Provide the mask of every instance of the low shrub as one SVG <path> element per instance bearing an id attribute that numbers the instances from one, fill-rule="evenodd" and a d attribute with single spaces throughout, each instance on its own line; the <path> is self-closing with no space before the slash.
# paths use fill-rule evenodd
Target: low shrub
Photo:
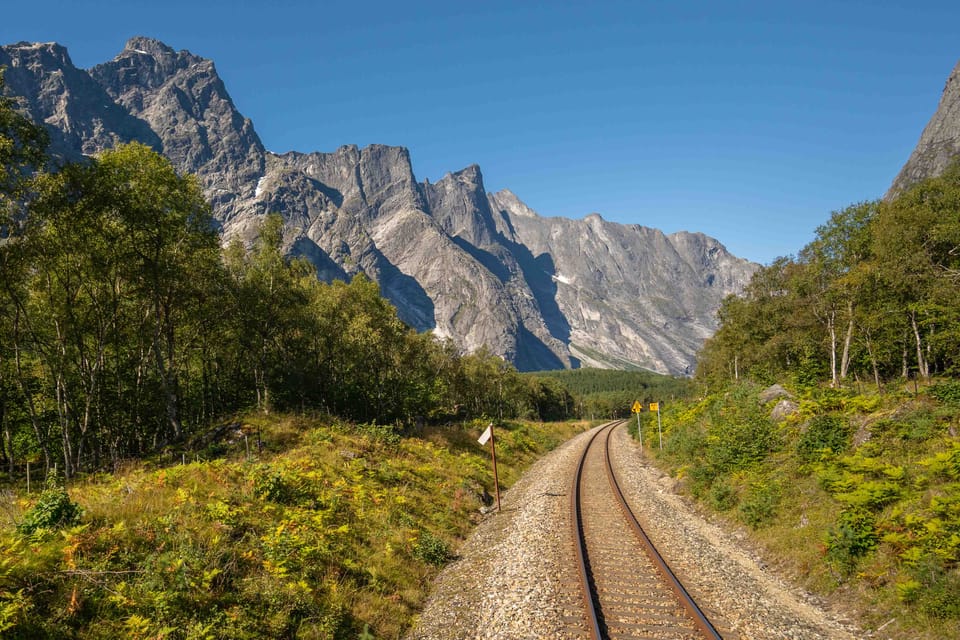
<path id="1" fill-rule="evenodd" d="M 851 435 L 849 425 L 844 419 L 831 415 L 818 415 L 811 419 L 806 429 L 801 433 L 797 443 L 797 455 L 800 460 L 807 463 L 819 460 L 825 455 L 838 454 L 844 451 L 849 445 Z"/>
<path id="2" fill-rule="evenodd" d="M 31 535 L 42 529 L 54 529 L 72 525 L 78 522 L 82 514 L 81 506 L 71 500 L 65 488 L 58 484 L 56 476 L 51 475 L 44 490 L 35 505 L 25 513 L 24 518 L 17 527 L 18 532 L 25 535 Z"/>
<path id="3" fill-rule="evenodd" d="M 877 547 L 878 537 L 875 518 L 870 512 L 860 508 L 847 508 L 841 512 L 835 527 L 831 528 L 827 534 L 826 555 L 828 561 L 833 565 L 844 575 L 849 575 L 862 557 L 873 551 Z"/>
<path id="4" fill-rule="evenodd" d="M 725 482 L 721 481 L 713 484 L 707 494 L 707 501 L 715 510 L 723 512 L 729 510 L 737 505 L 739 499 L 735 488 Z"/>
<path id="5" fill-rule="evenodd" d="M 435 536 L 428 531 L 423 531 L 419 536 L 413 551 L 413 555 L 417 558 L 429 564 L 436 566 L 442 566 L 452 559 L 452 554 L 447 544 L 441 539 Z"/>
<path id="6" fill-rule="evenodd" d="M 960 380 L 954 379 L 939 382 L 930 387 L 929 392 L 932 396 L 942 403 L 950 405 L 954 407 L 960 407 Z"/>
<path id="7" fill-rule="evenodd" d="M 742 521 L 753 529 L 757 529 L 773 521 L 776 515 L 781 498 L 780 488 L 775 484 L 763 482 L 759 482 L 752 485 L 748 493 L 739 506 L 739 516 Z"/>

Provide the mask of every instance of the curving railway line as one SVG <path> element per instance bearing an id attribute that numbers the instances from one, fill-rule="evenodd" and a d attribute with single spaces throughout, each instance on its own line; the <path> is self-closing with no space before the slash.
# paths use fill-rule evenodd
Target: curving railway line
<path id="1" fill-rule="evenodd" d="M 571 519 L 584 608 L 584 617 L 570 628 L 571 636 L 601 639 L 667 638 L 674 639 L 720 639 L 721 635 L 696 604 L 656 550 L 630 510 L 617 483 L 608 453 L 610 433 L 622 420 L 596 430 L 585 448 L 572 484 L 571 493 Z"/>

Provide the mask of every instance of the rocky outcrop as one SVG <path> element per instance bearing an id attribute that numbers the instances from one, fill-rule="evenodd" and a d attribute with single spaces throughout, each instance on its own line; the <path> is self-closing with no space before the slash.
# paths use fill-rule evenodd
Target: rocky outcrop
<path id="1" fill-rule="evenodd" d="M 21 43 L 0 47 L 0 68 L 5 68 L 4 77 L 8 93 L 20 98 L 23 109 L 34 121 L 47 125 L 51 140 L 51 151 L 72 161 L 124 142 L 139 141 L 160 151 L 161 141 L 149 124 L 116 103 L 88 73 L 74 66 L 66 49 L 55 43 Z"/>
<path id="2" fill-rule="evenodd" d="M 214 63 L 185 51 L 176 52 L 168 46 L 151 38 L 137 37 L 128 41 L 124 49 L 111 61 L 94 67 L 89 74 L 115 102 L 133 116 L 148 124 L 161 141 L 161 150 L 180 170 L 198 175 L 219 219 L 229 219 L 246 210 L 245 204 L 254 191 L 257 179 L 263 174 L 265 152 L 250 120 L 243 117 L 235 107 L 215 69 Z"/>
<path id="3" fill-rule="evenodd" d="M 683 232 L 665 236 L 661 231 L 637 225 L 625 225 L 607 222 L 597 213 L 580 220 L 540 217 L 509 191 L 490 195 L 502 234 L 525 255 L 530 282 L 555 335 L 563 336 L 575 358 L 585 365 L 607 367 L 637 366 L 680 373 L 692 373 L 693 355 L 716 327 L 714 314 L 722 298 L 743 288 L 756 267 L 729 254 L 720 243 L 700 234 Z"/>
<path id="4" fill-rule="evenodd" d="M 309 260 L 324 281 L 363 273 L 374 279 L 408 325 L 453 340 L 463 352 L 487 347 L 524 371 L 575 366 L 642 367 L 666 373 L 690 373 L 697 350 L 715 328 L 715 312 L 723 295 L 741 290 L 756 266 L 730 255 L 719 242 L 700 234 L 682 232 L 668 236 L 652 228 L 610 223 L 594 213 L 582 220 L 541 217 L 508 191 L 487 195 L 480 168 L 473 165 L 433 183 L 416 181 L 407 149 L 380 145 L 342 147 L 330 153 L 267 153 L 249 120 L 237 111 L 212 61 L 145 37 L 132 38 L 114 59 L 86 71 L 75 68 L 63 48 L 55 44 L 19 44 L 0 47 L 0 63 L 7 66 L 8 91 L 23 98 L 25 111 L 50 128 L 56 153 L 71 159 L 136 139 L 164 153 L 180 171 L 197 174 L 225 238 L 251 241 L 264 215 L 275 212 L 284 217 L 286 250 Z"/>
<path id="5" fill-rule="evenodd" d="M 889 199 L 913 184 L 927 178 L 939 175 L 956 156 L 960 155 L 960 62 L 954 68 L 947 80 L 937 109 L 923 131 L 917 145 L 894 181 L 885 197 Z"/>

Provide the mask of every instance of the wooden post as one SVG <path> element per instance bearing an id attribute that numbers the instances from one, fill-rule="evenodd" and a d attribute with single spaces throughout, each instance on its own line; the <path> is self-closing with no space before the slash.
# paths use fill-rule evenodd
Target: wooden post
<path id="1" fill-rule="evenodd" d="M 27 492 L 29 495 L 30 491 L 30 464 L 29 459 L 26 464 L 26 476 Z"/>
<path id="2" fill-rule="evenodd" d="M 495 449 L 495 437 L 492 422 L 490 425 L 491 435 L 490 440 L 491 452 L 494 475 L 496 500 L 497 502 L 497 512 L 499 513 L 501 508 L 498 476 Z"/>

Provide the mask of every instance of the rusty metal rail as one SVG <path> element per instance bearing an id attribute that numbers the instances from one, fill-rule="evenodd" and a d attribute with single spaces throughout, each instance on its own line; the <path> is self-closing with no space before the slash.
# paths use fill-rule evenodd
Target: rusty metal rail
<path id="1" fill-rule="evenodd" d="M 720 635 L 691 597 L 656 549 L 630 509 L 619 487 L 610 462 L 609 435 L 612 430 L 626 421 L 619 421 L 596 430 L 584 450 L 575 475 L 571 492 L 571 511 L 578 567 L 589 636 L 594 639 L 645 637 L 667 633 L 669 637 L 721 639 Z M 610 492 L 598 489 L 600 454 Z M 584 494 L 584 479 L 589 464 L 593 475 L 589 497 Z M 593 451 L 595 441 L 603 433 L 602 451 Z M 584 510 L 592 512 L 593 523 L 585 523 Z"/>

